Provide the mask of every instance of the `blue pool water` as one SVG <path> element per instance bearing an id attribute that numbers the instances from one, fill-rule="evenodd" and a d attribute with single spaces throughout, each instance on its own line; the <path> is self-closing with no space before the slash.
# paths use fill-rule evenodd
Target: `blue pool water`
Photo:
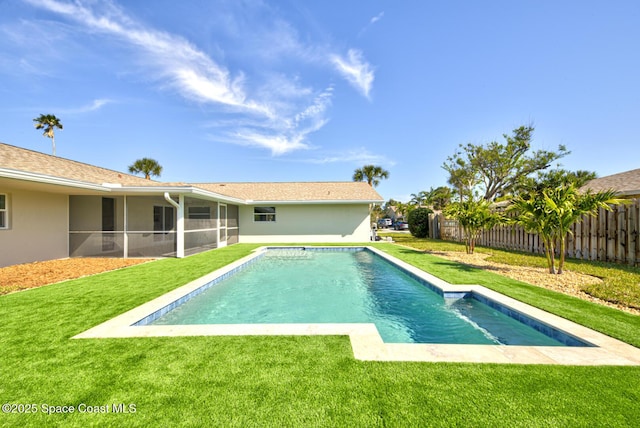
<path id="1" fill-rule="evenodd" d="M 155 325 L 203 324 L 326 323 L 374 323 L 385 343 L 426 343 L 493 344 L 539 346 L 562 346 L 566 345 L 507 315 L 502 311 L 471 298 L 446 299 L 398 267 L 369 251 L 314 251 L 310 249 L 274 249 L 232 276 L 220 281 L 152 322 Z"/>

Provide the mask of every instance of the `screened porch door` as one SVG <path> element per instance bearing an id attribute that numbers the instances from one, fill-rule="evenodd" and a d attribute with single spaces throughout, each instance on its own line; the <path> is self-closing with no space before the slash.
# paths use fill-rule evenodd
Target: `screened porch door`
<path id="1" fill-rule="evenodd" d="M 219 233 L 218 238 L 218 248 L 225 247 L 227 244 L 227 204 L 218 204 L 219 210 L 218 217 L 219 221 L 219 225 L 218 229 Z"/>

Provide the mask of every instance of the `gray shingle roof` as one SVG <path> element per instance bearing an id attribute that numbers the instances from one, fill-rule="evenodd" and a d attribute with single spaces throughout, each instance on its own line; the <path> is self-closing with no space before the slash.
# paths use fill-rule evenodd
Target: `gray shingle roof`
<path id="1" fill-rule="evenodd" d="M 590 181 L 583 186 L 581 190 L 591 190 L 595 192 L 610 190 L 614 190 L 623 195 L 630 196 L 640 195 L 640 168 L 595 179 Z"/>

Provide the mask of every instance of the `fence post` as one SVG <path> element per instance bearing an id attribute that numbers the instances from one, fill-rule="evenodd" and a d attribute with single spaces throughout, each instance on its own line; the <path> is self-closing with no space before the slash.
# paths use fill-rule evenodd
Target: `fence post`
<path id="1" fill-rule="evenodd" d="M 582 221 L 578 221 L 574 226 L 574 232 L 575 250 L 575 254 L 574 256 L 579 259 L 583 259 L 582 248 Z"/>
<path id="2" fill-rule="evenodd" d="M 640 241 L 639 237 L 640 229 L 640 199 L 636 199 L 633 204 L 630 205 L 630 212 L 628 218 L 629 225 L 628 228 L 629 237 L 628 244 L 628 263 L 635 266 L 640 262 Z"/>
<path id="3" fill-rule="evenodd" d="M 625 205 L 620 204 L 615 207 L 617 210 L 617 243 L 616 260 L 618 263 L 622 263 L 626 262 L 627 255 L 626 248 L 628 244 L 627 225 L 626 216 L 627 210 Z"/>
<path id="4" fill-rule="evenodd" d="M 606 231 L 607 237 L 607 261 L 612 262 L 617 262 L 617 255 L 616 253 L 618 236 L 617 235 L 617 213 L 615 209 L 611 211 L 606 211 L 607 221 Z"/>

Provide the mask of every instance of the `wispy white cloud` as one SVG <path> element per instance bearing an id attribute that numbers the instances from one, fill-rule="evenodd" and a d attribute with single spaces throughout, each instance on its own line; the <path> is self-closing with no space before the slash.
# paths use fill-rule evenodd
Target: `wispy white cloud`
<path id="1" fill-rule="evenodd" d="M 303 161 L 307 163 L 320 164 L 346 163 L 355 165 L 372 164 L 381 164 L 389 167 L 393 166 L 397 163 L 383 155 L 372 153 L 363 147 L 354 149 L 350 149 L 337 153 L 332 153 L 311 158 L 304 159 Z"/>
<path id="2" fill-rule="evenodd" d="M 58 112 L 62 114 L 80 114 L 87 113 L 99 110 L 103 107 L 108 104 L 114 103 L 114 101 L 109 99 L 96 99 L 88 104 L 75 108 L 69 108 L 57 109 Z"/>
<path id="3" fill-rule="evenodd" d="M 380 12 L 379 14 L 371 18 L 370 23 L 370 24 L 374 24 L 380 20 L 381 20 L 384 15 L 384 12 Z"/>
<path id="4" fill-rule="evenodd" d="M 78 30 L 117 42 L 134 53 L 134 60 L 141 66 L 140 74 L 161 87 L 175 92 L 185 99 L 223 112 L 210 126 L 218 127 L 217 140 L 267 149 L 276 156 L 314 147 L 309 137 L 329 122 L 328 113 L 332 103 L 334 87 L 330 87 L 322 91 L 312 87 L 294 71 L 282 72 L 293 63 L 300 65 L 299 70 L 330 66 L 344 77 L 368 99 L 374 78 L 373 70 L 358 50 L 349 50 L 346 56 L 336 55 L 327 45 L 317 46 L 302 42 L 295 28 L 278 16 L 277 12 L 262 4 L 253 5 L 251 11 L 262 18 L 269 16 L 275 19 L 259 19 L 260 24 L 253 28 L 254 19 L 240 14 L 230 19 L 228 38 L 235 43 L 234 48 L 224 51 L 217 45 L 212 56 L 182 36 L 157 29 L 134 19 L 115 2 L 92 0 L 24 0 L 34 6 L 58 15 L 64 19 L 69 35 Z M 86 112 L 103 107 L 106 101 L 97 100 L 92 105 L 83 107 Z M 235 2 L 228 7 L 236 13 Z M 238 68 L 239 63 L 246 68 Z"/>
<path id="5" fill-rule="evenodd" d="M 384 12 L 380 12 L 378 15 L 374 16 L 370 19 L 368 24 L 361 29 L 358 34 L 358 37 L 361 37 L 371 26 L 375 24 L 379 21 L 384 17 Z"/>
<path id="6" fill-rule="evenodd" d="M 87 4 L 80 2 L 68 3 L 52 0 L 26 0 L 30 3 L 66 17 L 83 25 L 87 30 L 117 37 L 139 49 L 146 62 L 153 67 L 152 72 L 164 80 L 186 98 L 198 101 L 215 103 L 223 106 L 257 113 L 268 116 L 273 114 L 267 107 L 246 97 L 243 87 L 243 76 L 241 72 L 234 77 L 223 65 L 217 63 L 182 37 L 145 27 L 135 22 L 114 5 L 110 3 L 100 3 L 100 11 L 95 3 Z"/>
<path id="7" fill-rule="evenodd" d="M 313 148 L 307 140 L 308 136 L 322 128 L 328 121 L 326 117 L 326 110 L 330 107 L 332 98 L 333 88 L 329 88 L 317 95 L 311 104 L 301 111 L 294 115 L 292 119 L 282 120 L 276 124 L 272 124 L 271 128 L 257 126 L 245 127 L 233 133 L 229 137 L 244 145 L 269 149 L 274 156 L 282 155 L 296 150 Z"/>
<path id="8" fill-rule="evenodd" d="M 362 93 L 365 97 L 369 98 L 374 78 L 374 72 L 370 64 L 365 60 L 361 51 L 354 49 L 349 49 L 346 57 L 335 55 L 331 55 L 331 61 L 339 73 L 353 86 Z"/>

